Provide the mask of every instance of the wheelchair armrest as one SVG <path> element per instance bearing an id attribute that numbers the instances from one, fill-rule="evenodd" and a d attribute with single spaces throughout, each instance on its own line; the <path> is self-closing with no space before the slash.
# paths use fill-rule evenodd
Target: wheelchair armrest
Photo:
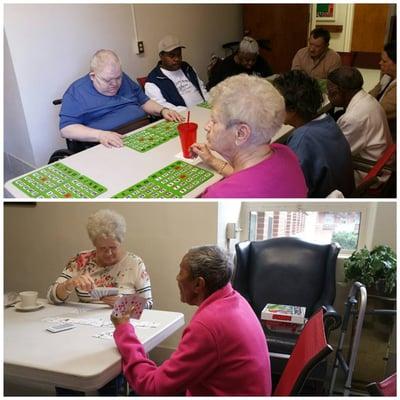
<path id="1" fill-rule="evenodd" d="M 324 322 L 327 339 L 329 336 L 330 332 L 340 327 L 342 321 L 341 317 L 337 312 L 332 305 L 325 305 L 323 306 L 324 310 Z"/>

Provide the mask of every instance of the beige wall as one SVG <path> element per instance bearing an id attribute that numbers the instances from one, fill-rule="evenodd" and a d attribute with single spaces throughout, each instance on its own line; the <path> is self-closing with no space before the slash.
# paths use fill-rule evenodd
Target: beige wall
<path id="1" fill-rule="evenodd" d="M 161 37 L 168 33 L 178 34 L 188 47 L 184 52 L 185 59 L 195 67 L 202 78 L 206 80 L 206 69 L 211 53 L 220 49 L 223 43 L 239 39 L 242 33 L 241 16 L 241 6 L 230 4 L 223 5 L 205 4 L 190 5 L 168 4 L 149 5 L 111 4 L 6 4 L 4 8 L 4 30 L 9 49 L 5 53 L 5 63 L 9 76 L 15 75 L 15 79 L 7 80 L 5 87 L 5 115 L 16 115 L 20 118 L 5 118 L 5 152 L 36 167 L 46 164 L 50 155 L 54 150 L 65 147 L 65 141 L 61 139 L 58 130 L 58 118 L 59 108 L 50 104 L 53 99 L 60 98 L 73 81 L 87 72 L 91 55 L 99 48 L 112 48 L 119 54 L 125 71 L 133 78 L 146 75 L 157 60 L 157 44 Z M 138 38 L 144 42 L 145 54 L 135 55 L 135 19 Z M 28 144 L 22 148 L 17 144 L 22 134 Z M 25 119 L 24 131 L 20 130 L 22 115 Z"/>
<path id="2" fill-rule="evenodd" d="M 191 203 L 187 202 L 139 203 L 127 203 L 73 202 L 69 203 L 51 202 L 42 202 L 32 206 L 17 204 L 6 205 L 4 211 L 4 291 L 36 289 L 44 298 L 48 286 L 59 274 L 69 258 L 81 250 L 88 249 L 92 247 L 85 230 L 85 224 L 89 214 L 101 208 L 109 207 L 121 213 L 127 219 L 128 229 L 124 246 L 143 258 L 151 278 L 156 309 L 184 312 L 185 322 L 189 321 L 195 309 L 180 302 L 178 289 L 175 280 L 181 258 L 188 248 L 197 245 L 217 243 L 217 202 Z M 166 347 L 175 347 L 179 340 L 181 333 L 180 331 L 162 344 Z"/>

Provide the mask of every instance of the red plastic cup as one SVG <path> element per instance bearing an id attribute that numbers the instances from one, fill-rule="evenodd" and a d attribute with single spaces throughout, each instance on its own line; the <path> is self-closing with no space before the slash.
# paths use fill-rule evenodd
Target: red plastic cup
<path id="1" fill-rule="evenodd" d="M 191 158 L 190 150 L 190 146 L 194 143 L 196 142 L 198 125 L 196 123 L 190 122 L 186 122 L 178 124 L 177 128 L 179 133 L 181 144 L 183 155 L 186 158 Z"/>

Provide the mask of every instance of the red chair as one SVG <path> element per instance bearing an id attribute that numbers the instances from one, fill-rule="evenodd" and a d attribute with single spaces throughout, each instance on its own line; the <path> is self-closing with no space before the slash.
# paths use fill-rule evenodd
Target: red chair
<path id="1" fill-rule="evenodd" d="M 275 396 L 288 396 L 298 394 L 302 388 L 305 381 L 309 373 L 315 366 L 332 352 L 332 347 L 327 343 L 326 338 L 323 317 L 323 310 L 322 308 L 312 316 L 308 321 L 299 336 L 292 352 L 273 394 Z"/>
<path id="2" fill-rule="evenodd" d="M 374 163 L 368 160 L 363 160 L 359 158 L 355 157 L 353 161 L 355 169 L 363 171 L 368 171 L 368 173 L 357 186 L 355 191 L 352 197 L 382 197 L 388 189 L 388 185 L 395 185 L 395 164 L 394 160 L 396 151 L 396 144 L 394 143 L 389 145 L 385 151 L 376 163 Z M 372 188 L 372 186 L 378 182 L 378 178 L 385 171 L 390 171 L 390 177 L 383 183 L 376 187 Z"/>
<path id="3" fill-rule="evenodd" d="M 371 396 L 393 396 L 393 397 L 397 396 L 397 390 L 396 383 L 397 375 L 396 373 L 392 374 L 392 375 L 380 382 L 374 382 L 366 386 L 366 387 L 368 391 Z"/>
<path id="4" fill-rule="evenodd" d="M 142 89 L 143 91 L 144 89 L 145 84 L 147 81 L 147 76 L 145 77 L 139 77 L 137 78 L 137 82 L 138 82 Z"/>

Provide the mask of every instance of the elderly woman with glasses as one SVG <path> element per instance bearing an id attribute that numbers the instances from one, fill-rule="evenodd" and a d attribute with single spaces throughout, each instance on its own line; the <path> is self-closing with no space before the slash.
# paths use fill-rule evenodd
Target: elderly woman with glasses
<path id="1" fill-rule="evenodd" d="M 283 98 L 273 86 L 264 79 L 244 74 L 240 74 L 229 78 L 217 85 L 210 93 L 210 101 L 212 106 L 211 119 L 206 127 L 207 135 L 207 143 L 195 143 L 191 148 L 193 155 L 197 155 L 208 165 L 224 176 L 222 180 L 210 186 L 202 193 L 201 197 L 212 198 L 301 198 L 307 197 L 307 187 L 298 159 L 292 150 L 282 144 L 271 144 L 271 140 L 281 127 L 285 118 L 285 103 Z M 210 150 L 220 153 L 223 159 L 212 154 Z"/>
<path id="2" fill-rule="evenodd" d="M 99 210 L 88 218 L 87 231 L 95 249 L 81 252 L 70 260 L 58 278 L 49 288 L 47 297 L 50 303 L 61 304 L 67 300 L 71 293 L 75 292 L 81 302 L 88 302 L 99 299 L 92 297 L 91 293 L 96 287 L 117 288 L 123 293 L 138 293 L 147 300 L 146 308 L 152 308 L 151 282 L 145 266 L 140 257 L 124 249 L 123 244 L 126 231 L 126 223 L 124 218 L 119 214 L 111 210 Z M 112 306 L 118 296 L 103 296 L 100 301 Z"/>

